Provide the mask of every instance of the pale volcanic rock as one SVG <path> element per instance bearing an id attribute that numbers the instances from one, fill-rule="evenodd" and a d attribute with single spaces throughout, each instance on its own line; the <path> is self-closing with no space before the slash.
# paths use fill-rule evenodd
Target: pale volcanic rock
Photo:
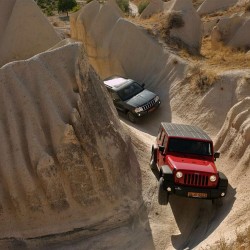
<path id="1" fill-rule="evenodd" d="M 60 41 L 60 38 L 55 31 L 52 26 L 43 14 L 35 2 L 31 0 L 2 0 L 0 3 L 0 67 L 5 64 L 12 61 L 17 60 L 26 59 L 48 49 Z"/>
<path id="2" fill-rule="evenodd" d="M 81 44 L 66 42 L 66 45 L 40 54 L 25 61 L 19 61 L 10 63 L 0 68 L 0 126 L 1 144 L 0 171 L 1 187 L 0 204 L 1 210 L 0 217 L 1 223 L 0 227 L 1 237 L 34 237 L 54 233 L 58 233 L 72 230 L 78 227 L 89 227 L 102 221 L 102 227 L 109 227 L 109 221 L 113 226 L 119 221 L 124 221 L 136 211 L 141 202 L 141 193 L 139 167 L 130 143 L 130 139 L 123 131 L 112 103 L 102 82 L 89 64 Z"/>
<path id="3" fill-rule="evenodd" d="M 238 1 L 239 0 L 219 0 L 221 1 L 215 0 L 205 0 L 200 6 L 197 11 L 198 13 L 198 14 L 202 15 L 207 14 L 221 10 L 224 10 L 229 8 L 230 7 L 235 5 Z"/>

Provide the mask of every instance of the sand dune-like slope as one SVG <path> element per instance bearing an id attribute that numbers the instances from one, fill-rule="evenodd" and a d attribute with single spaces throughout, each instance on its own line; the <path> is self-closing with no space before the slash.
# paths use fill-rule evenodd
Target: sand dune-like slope
<path id="1" fill-rule="evenodd" d="M 241 71 L 237 71 L 225 72 L 217 76 L 217 80 L 209 85 L 199 86 L 188 77 L 184 78 L 182 82 L 171 86 L 171 105 L 173 110 L 179 114 L 187 121 L 192 122 L 194 121 L 199 125 L 214 135 L 220 130 L 227 116 L 228 111 L 238 102 L 249 96 L 250 96 L 250 86 L 247 80 L 246 80 L 250 73 L 250 70 Z M 184 102 L 180 102 L 179 100 L 185 100 Z"/>
<path id="2" fill-rule="evenodd" d="M 23 59 L 26 59 L 36 54 L 46 50 L 60 41 L 59 37 L 56 33 L 52 26 L 49 22 L 45 17 L 39 8 L 33 0 L 2 0 L 0 3 L 0 67 L 5 64 L 11 61 Z"/>
<path id="3" fill-rule="evenodd" d="M 75 228 L 88 227 L 95 224 L 95 231 L 98 231 L 98 223 L 102 220 L 102 228 L 126 221 L 132 214 L 136 213 L 141 201 L 140 194 L 140 175 L 137 161 L 131 148 L 129 138 L 124 134 L 102 82 L 88 63 L 81 44 L 75 42 L 41 54 L 28 60 L 10 63 L 0 68 L 0 134 L 1 138 L 0 145 L 0 231 L 1 239 L 11 237 L 25 238 L 69 231 Z"/>

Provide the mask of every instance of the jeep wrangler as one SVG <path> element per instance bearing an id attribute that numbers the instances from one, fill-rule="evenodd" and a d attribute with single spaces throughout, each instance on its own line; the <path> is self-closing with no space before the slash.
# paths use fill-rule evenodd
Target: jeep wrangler
<path id="1" fill-rule="evenodd" d="M 172 194 L 191 198 L 210 199 L 215 203 L 221 205 L 222 199 L 226 195 L 227 191 L 228 181 L 226 177 L 223 173 L 217 171 L 215 164 L 216 158 L 219 158 L 220 153 L 214 152 L 213 143 L 209 136 L 202 130 L 195 126 L 162 122 L 156 140 L 155 145 L 152 145 L 152 150 L 150 164 L 152 171 L 157 170 L 159 174 L 158 193 L 158 202 L 162 205 L 166 205 L 169 199 L 169 195 Z"/>

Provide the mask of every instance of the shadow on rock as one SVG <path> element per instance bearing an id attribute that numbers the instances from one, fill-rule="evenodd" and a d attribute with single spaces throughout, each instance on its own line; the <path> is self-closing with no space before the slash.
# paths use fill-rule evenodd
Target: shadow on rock
<path id="1" fill-rule="evenodd" d="M 218 206 L 213 204 L 211 200 L 203 200 L 186 198 L 184 197 L 170 196 L 169 205 L 170 205 L 178 227 L 181 234 L 171 236 L 172 244 L 175 249 L 193 248 L 210 235 L 220 224 L 226 217 L 229 213 L 235 201 L 235 197 L 236 191 L 229 184 L 227 195 L 223 201 L 223 206 Z"/>
<path id="2" fill-rule="evenodd" d="M 54 235 L 49 235 L 41 237 L 19 240 L 13 238 L 4 240 L 0 244 L 0 249 L 73 249 L 77 249 L 81 250 L 94 249 L 98 250 L 103 249 L 116 249 L 123 250 L 129 249 L 134 250 L 138 249 L 151 250 L 155 249 L 153 241 L 151 229 L 149 224 L 147 210 L 143 202 L 136 213 L 126 221 L 119 221 L 117 217 L 116 226 L 112 225 L 108 228 L 100 224 L 90 228 L 83 228 L 75 229 L 72 231 Z"/>

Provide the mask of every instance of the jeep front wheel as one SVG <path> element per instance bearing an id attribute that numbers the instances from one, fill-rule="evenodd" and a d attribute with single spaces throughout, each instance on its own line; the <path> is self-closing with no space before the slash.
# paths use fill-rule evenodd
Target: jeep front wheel
<path id="1" fill-rule="evenodd" d="M 137 118 L 133 113 L 129 111 L 127 114 L 127 116 L 130 122 L 131 121 L 132 123 L 136 123 L 137 122 Z"/>
<path id="2" fill-rule="evenodd" d="M 156 170 L 157 168 L 157 162 L 156 164 L 157 160 L 157 149 L 154 148 L 154 146 L 152 146 L 151 155 L 150 162 L 150 166 L 151 170 Z"/>
<path id="3" fill-rule="evenodd" d="M 169 200 L 169 193 L 165 190 L 163 186 L 164 182 L 164 181 L 163 177 L 161 177 L 158 184 L 158 201 L 160 205 L 167 205 Z"/>

